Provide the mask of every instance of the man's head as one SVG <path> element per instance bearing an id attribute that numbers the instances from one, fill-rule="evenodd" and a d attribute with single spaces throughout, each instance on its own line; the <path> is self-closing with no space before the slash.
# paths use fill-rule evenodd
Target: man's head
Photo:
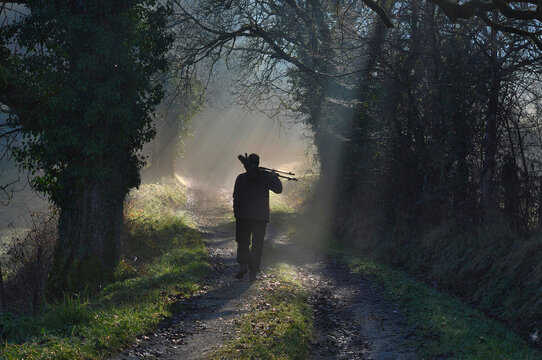
<path id="1" fill-rule="evenodd" d="M 259 156 L 253 153 L 249 155 L 243 163 L 246 171 L 249 174 L 253 177 L 257 177 L 258 176 Z"/>
<path id="2" fill-rule="evenodd" d="M 258 167 L 259 165 L 259 156 L 257 154 L 253 153 L 248 156 L 248 160 L 253 166 Z"/>

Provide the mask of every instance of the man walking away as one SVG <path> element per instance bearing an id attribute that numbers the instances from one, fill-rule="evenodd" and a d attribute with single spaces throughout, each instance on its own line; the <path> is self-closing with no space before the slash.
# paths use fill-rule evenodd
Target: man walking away
<path id="1" fill-rule="evenodd" d="M 234 276 L 241 280 L 247 272 L 250 271 L 249 278 L 251 282 L 256 280 L 256 275 L 260 270 L 260 264 L 262 255 L 264 238 L 267 224 L 270 219 L 269 196 L 269 190 L 278 194 L 282 192 L 282 184 L 277 175 L 277 174 L 259 170 L 259 156 L 253 153 L 248 156 L 243 163 L 246 171 L 238 176 L 235 182 L 233 197 L 233 205 L 236 224 L 237 261 L 240 265 L 239 272 Z"/>

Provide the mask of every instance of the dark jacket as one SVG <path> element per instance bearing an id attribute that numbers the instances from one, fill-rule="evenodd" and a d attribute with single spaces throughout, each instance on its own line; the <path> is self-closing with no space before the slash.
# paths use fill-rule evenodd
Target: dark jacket
<path id="1" fill-rule="evenodd" d="M 278 194 L 282 192 L 282 184 L 278 177 L 274 174 L 266 172 L 261 172 L 253 176 L 248 173 L 243 173 L 238 176 L 235 182 L 233 197 L 234 216 L 241 219 L 270 220 L 269 197 L 269 189 Z"/>

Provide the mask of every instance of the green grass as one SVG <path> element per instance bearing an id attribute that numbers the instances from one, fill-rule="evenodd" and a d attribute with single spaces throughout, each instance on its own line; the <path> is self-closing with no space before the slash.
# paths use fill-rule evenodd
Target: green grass
<path id="1" fill-rule="evenodd" d="M 270 200 L 271 222 L 280 228 L 283 228 L 284 226 L 295 213 L 294 207 L 287 203 L 288 199 L 283 195 L 270 192 Z"/>
<path id="2" fill-rule="evenodd" d="M 185 200 L 184 190 L 172 182 L 164 180 L 156 184 L 146 185 L 134 194 L 128 207 L 125 233 L 123 239 L 123 258 L 116 272 L 117 281 L 110 284 L 95 295 L 88 297 L 83 294 L 76 296 L 67 296 L 47 305 L 38 316 L 21 316 L 5 313 L 0 316 L 0 334 L 4 343 L 0 352 L 0 358 L 7 359 L 100 359 L 117 351 L 131 342 L 136 336 L 152 331 L 161 320 L 179 310 L 177 303 L 180 298 L 189 296 L 199 288 L 199 281 L 210 271 L 206 251 L 200 235 L 181 208 Z"/>
<path id="3" fill-rule="evenodd" d="M 542 352 L 530 347 L 521 338 L 501 324 L 488 318 L 462 301 L 417 281 L 408 276 L 405 272 L 367 260 L 360 256 L 352 254 L 352 251 L 335 244 L 330 251 L 332 255 L 346 264 L 355 273 L 359 274 L 378 286 L 383 292 L 384 296 L 394 303 L 400 304 L 407 317 L 413 341 L 420 346 L 420 350 L 424 357 L 429 359 L 516 360 L 527 360 L 542 359 Z"/>
<path id="4" fill-rule="evenodd" d="M 170 177 L 166 177 L 158 180 L 153 183 L 145 184 L 141 185 L 139 189 L 131 192 L 130 196 L 127 202 L 127 208 L 132 212 L 130 218 L 136 219 L 140 216 L 155 216 L 159 214 L 182 214 L 186 204 L 187 197 L 185 188 L 176 180 Z"/>
<path id="5" fill-rule="evenodd" d="M 211 358 L 216 359 L 235 359 L 286 360 L 307 359 L 314 334 L 314 321 L 311 307 L 307 304 L 308 295 L 299 282 L 295 281 L 293 271 L 288 265 L 281 265 L 277 269 L 267 272 L 265 278 L 258 282 L 258 293 L 262 294 L 252 306 L 252 311 L 242 317 L 237 321 L 239 333 L 235 339 L 221 347 Z"/>

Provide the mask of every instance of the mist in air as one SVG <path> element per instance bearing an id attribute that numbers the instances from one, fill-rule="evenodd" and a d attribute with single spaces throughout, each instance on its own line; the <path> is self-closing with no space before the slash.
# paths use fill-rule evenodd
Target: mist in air
<path id="1" fill-rule="evenodd" d="M 184 148 L 181 157 L 176 160 L 175 165 L 176 174 L 191 187 L 205 186 L 203 187 L 232 188 L 237 174 L 245 171 L 237 155 L 255 153 L 260 156 L 260 166 L 292 171 L 298 174 L 306 172 L 312 162 L 309 147 L 310 142 L 309 133 L 302 123 L 286 116 L 271 119 L 260 111 L 251 111 L 237 104 L 234 97 L 227 90 L 222 81 L 212 81 L 207 90 L 207 100 L 203 110 L 191 120 L 191 135 L 184 139 Z"/>

